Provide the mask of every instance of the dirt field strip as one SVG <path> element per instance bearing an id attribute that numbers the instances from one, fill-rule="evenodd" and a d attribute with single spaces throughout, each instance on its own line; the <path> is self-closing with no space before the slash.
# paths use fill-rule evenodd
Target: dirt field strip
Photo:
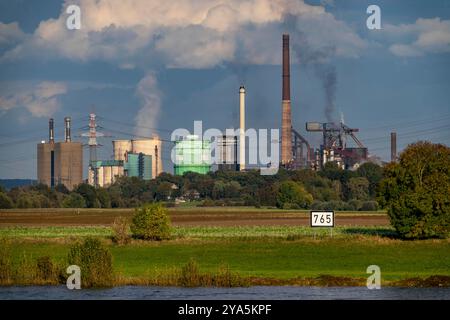
<path id="1" fill-rule="evenodd" d="M 234 210 L 209 210 L 202 208 L 199 210 L 195 209 L 183 210 L 172 209 L 169 212 L 173 225 L 190 227 L 197 226 L 274 226 L 278 225 L 297 226 L 302 226 L 309 225 L 309 215 L 307 211 L 297 212 L 288 212 L 284 211 L 278 212 L 271 210 Z M 111 225 L 116 217 L 121 216 L 132 217 L 134 209 L 84 209 L 80 210 L 74 209 L 31 209 L 29 210 L 0 210 L 0 227 L 23 226 L 23 227 L 42 226 L 107 226 Z M 389 225 L 389 220 L 387 215 L 382 213 L 351 213 L 344 212 L 340 213 L 336 213 L 336 226 L 384 226 Z"/>

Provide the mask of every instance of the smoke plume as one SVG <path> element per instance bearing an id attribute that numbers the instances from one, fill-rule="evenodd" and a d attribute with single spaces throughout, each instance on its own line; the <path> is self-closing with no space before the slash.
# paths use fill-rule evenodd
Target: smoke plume
<path id="1" fill-rule="evenodd" d="M 154 73 L 150 72 L 143 78 L 139 82 L 137 86 L 136 93 L 141 102 L 141 107 L 136 116 L 135 119 L 136 126 L 135 131 L 136 136 L 143 137 L 149 137 L 154 135 L 152 128 L 155 128 L 156 122 L 158 118 L 161 107 L 161 93 L 157 85 L 157 81 Z"/>
<path id="2" fill-rule="evenodd" d="M 337 81 L 337 74 L 336 67 L 330 61 L 336 52 L 336 46 L 327 46 L 317 47 L 310 45 L 304 32 L 300 31 L 297 22 L 298 17 L 286 15 L 284 25 L 291 31 L 291 41 L 294 52 L 299 60 L 300 64 L 313 69 L 314 73 L 321 83 L 323 88 L 325 105 L 324 106 L 324 115 L 328 123 L 329 122 L 335 122 L 335 118 L 336 114 L 335 109 L 335 105 Z"/>

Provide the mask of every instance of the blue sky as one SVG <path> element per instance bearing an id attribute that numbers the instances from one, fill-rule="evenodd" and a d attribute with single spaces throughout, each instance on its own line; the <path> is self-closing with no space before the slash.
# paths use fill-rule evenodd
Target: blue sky
<path id="1" fill-rule="evenodd" d="M 303 132 L 305 121 L 326 121 L 323 82 L 315 70 L 318 64 L 335 70 L 336 78 L 333 118 L 340 119 L 342 113 L 347 124 L 360 129 L 359 136 L 371 152 L 385 160 L 389 159 L 389 131 L 397 130 L 399 150 L 420 138 L 450 145 L 450 1 L 389 1 L 332 0 L 324 1 L 272 1 L 266 0 L 236 1 L 177 0 L 171 1 L 104 1 L 82 0 L 77 1 L 33 0 L 7 1 L 0 0 L 0 178 L 36 178 L 36 143 L 47 138 L 47 124 L 49 116 L 55 118 L 57 139 L 62 139 L 64 116 L 72 116 L 74 136 L 79 135 L 87 124 L 89 112 L 95 109 L 104 132 L 112 136 L 101 140 L 100 158 L 109 159 L 112 153 L 111 139 L 158 134 L 165 140 L 175 128 L 192 129 L 194 120 L 203 120 L 204 126 L 222 129 L 238 126 L 238 88 L 243 83 L 247 90 L 247 128 L 279 128 L 281 121 L 281 34 L 288 31 L 291 36 L 291 94 L 294 127 Z M 67 30 L 65 7 L 77 3 L 81 9 L 82 30 Z M 366 7 L 375 3 L 381 8 L 382 30 L 368 30 L 366 26 Z M 170 143 L 164 143 L 164 169 L 171 172 Z M 319 134 L 303 133 L 313 144 L 321 142 Z M 324 58 L 314 64 L 303 57 L 316 57 L 320 55 Z"/>

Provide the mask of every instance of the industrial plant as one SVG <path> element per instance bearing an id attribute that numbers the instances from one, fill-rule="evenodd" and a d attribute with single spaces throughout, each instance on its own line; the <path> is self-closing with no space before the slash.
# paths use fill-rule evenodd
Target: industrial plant
<path id="1" fill-rule="evenodd" d="M 361 164 L 369 160 L 368 150 L 356 136 L 359 129 L 349 127 L 342 122 L 306 122 L 305 131 L 312 133 L 320 133 L 322 137 L 320 146 L 316 149 L 292 124 L 292 115 L 290 81 L 290 47 L 288 34 L 282 34 L 282 82 L 281 105 L 281 146 L 280 167 L 290 170 L 305 168 L 321 170 L 327 162 L 333 162 L 343 169 L 354 170 Z M 105 187 L 111 185 L 119 177 L 124 176 L 150 180 L 156 177 L 163 171 L 162 152 L 162 140 L 158 137 L 131 139 L 118 139 L 112 141 L 113 149 L 112 159 L 97 159 L 98 138 L 106 136 L 97 130 L 96 114 L 90 113 L 88 131 L 80 135 L 88 139 L 89 157 L 87 182 L 94 186 Z M 180 137 L 173 141 L 174 163 L 173 169 L 175 175 L 182 175 L 187 172 L 206 174 L 212 170 L 211 155 L 213 141 L 216 145 L 217 171 L 246 171 L 245 101 L 246 89 L 242 84 L 239 89 L 239 128 L 235 134 L 214 137 L 214 141 L 205 140 L 195 135 Z M 38 144 L 38 181 L 53 187 L 58 184 L 64 184 L 69 190 L 83 181 L 82 174 L 83 145 L 79 142 L 72 142 L 70 130 L 71 118 L 65 117 L 65 137 L 63 142 L 55 142 L 53 118 L 49 123 L 49 141 Z M 396 160 L 396 132 L 391 132 L 391 162 Z M 355 146 L 350 146 L 349 141 L 352 141 Z"/>
<path id="2" fill-rule="evenodd" d="M 37 174 L 38 182 L 53 187 L 60 184 L 64 185 L 67 189 L 71 190 L 77 185 L 83 182 L 83 159 L 82 144 L 79 142 L 72 142 L 71 135 L 71 118 L 67 116 L 64 120 L 64 142 L 55 142 L 54 133 L 54 119 L 49 119 L 49 137 L 48 142 L 43 141 L 37 145 Z"/>
<path id="3" fill-rule="evenodd" d="M 289 34 L 283 34 L 282 39 L 282 93 L 281 158 L 281 165 L 287 169 L 309 168 L 320 171 L 327 162 L 335 162 L 341 169 L 355 169 L 362 163 L 368 160 L 368 150 L 354 134 L 360 130 L 348 127 L 343 122 L 337 123 L 329 122 L 325 123 L 311 122 L 306 122 L 306 131 L 311 132 L 321 132 L 323 137 L 322 142 L 319 148 L 315 150 L 311 147 L 309 142 L 296 130 L 292 126 L 290 86 L 290 73 Z M 348 136 L 356 143 L 357 147 L 350 147 L 346 144 Z"/>

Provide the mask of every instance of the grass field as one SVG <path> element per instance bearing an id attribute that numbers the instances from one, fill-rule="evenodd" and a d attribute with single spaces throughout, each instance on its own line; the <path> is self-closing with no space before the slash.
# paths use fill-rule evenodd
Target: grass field
<path id="1" fill-rule="evenodd" d="M 313 229 L 305 226 L 253 226 L 231 227 L 185 227 L 175 226 L 173 229 L 173 239 L 196 239 L 227 238 L 256 238 L 260 237 L 269 238 L 281 238 L 289 240 L 293 240 L 303 238 L 324 238 L 329 237 L 338 238 L 362 235 L 367 235 L 391 237 L 395 236 L 394 228 L 388 227 L 359 227 L 347 226 L 335 227 L 332 231 L 327 228 L 317 228 Z M 89 236 L 98 237 L 111 237 L 113 233 L 111 227 L 97 226 L 76 226 L 74 227 L 12 227 L 0 228 L 0 238 L 3 237 L 17 239 L 55 239 L 73 237 L 85 237 Z"/>

